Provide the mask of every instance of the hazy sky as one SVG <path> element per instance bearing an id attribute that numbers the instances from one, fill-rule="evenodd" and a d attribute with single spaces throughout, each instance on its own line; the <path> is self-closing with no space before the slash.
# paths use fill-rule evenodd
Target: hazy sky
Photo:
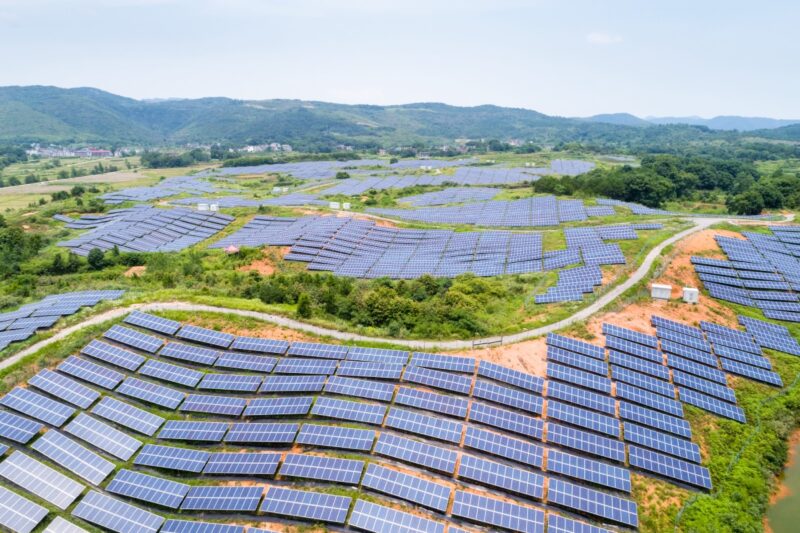
<path id="1" fill-rule="evenodd" d="M 457 105 L 493 104 L 529 108 L 550 114 L 576 116 L 625 111 L 640 115 L 745 115 L 800 119 L 800 3 L 796 0 L 741 1 L 731 0 L 193 0 L 0 0 L 0 85 L 44 84 L 65 87 L 90 86 L 136 98 L 224 96 L 247 99 L 294 98 L 350 103 L 393 104 L 436 100 Z"/>

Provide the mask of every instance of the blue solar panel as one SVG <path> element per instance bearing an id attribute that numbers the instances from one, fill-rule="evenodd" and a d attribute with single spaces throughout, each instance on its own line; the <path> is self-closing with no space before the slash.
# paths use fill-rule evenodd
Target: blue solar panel
<path id="1" fill-rule="evenodd" d="M 225 352 L 215 361 L 214 365 L 220 368 L 246 370 L 266 373 L 271 372 L 274 367 L 277 363 L 277 358 L 265 356 L 235 353 L 236 352 Z"/>
<path id="2" fill-rule="evenodd" d="M 294 416 L 306 415 L 309 411 L 314 400 L 313 396 L 297 396 L 293 397 L 256 398 L 249 401 L 244 413 L 244 417 Z"/>
<path id="3" fill-rule="evenodd" d="M 658 341 L 657 337 L 641 333 L 637 331 L 624 328 L 614 325 L 606 323 L 602 323 L 602 331 L 604 335 L 612 335 L 616 337 L 654 348 L 658 348 Z"/>
<path id="4" fill-rule="evenodd" d="M 458 372 L 472 373 L 475 369 L 475 359 L 470 357 L 460 357 L 441 354 L 414 352 L 411 358 L 410 365 L 434 369 Z"/>
<path id="5" fill-rule="evenodd" d="M 56 368 L 62 372 L 78 378 L 85 381 L 107 389 L 113 389 L 123 380 L 124 374 L 115 371 L 81 358 L 74 356 L 70 356 Z"/>
<path id="6" fill-rule="evenodd" d="M 180 407 L 180 411 L 187 412 L 195 412 L 237 417 L 241 415 L 246 406 L 247 402 L 245 399 L 232 397 L 194 394 L 190 394 Z"/>
<path id="7" fill-rule="evenodd" d="M 292 443 L 299 429 L 299 424 L 285 423 L 254 423 L 239 423 L 233 424 L 224 439 L 226 443 L 242 443 L 263 444 Z"/>
<path id="8" fill-rule="evenodd" d="M 387 409 L 385 405 L 371 404 L 363 402 L 348 401 L 325 397 L 319 397 L 312 408 L 311 414 L 317 416 L 347 420 L 378 425 L 382 424 Z"/>
<path id="9" fill-rule="evenodd" d="M 138 370 L 141 375 L 152 377 L 165 381 L 178 384 L 190 388 L 194 388 L 203 377 L 203 373 L 191 369 L 154 359 L 150 359 Z"/>
<path id="10" fill-rule="evenodd" d="M 0 525 L 15 533 L 28 533 L 36 528 L 36 527 L 47 515 L 49 511 L 45 508 L 1 486 L 0 487 Z"/>
<path id="11" fill-rule="evenodd" d="M 88 356 L 125 369 L 130 371 L 134 371 L 142 365 L 146 359 L 142 356 L 131 351 L 97 340 L 92 340 L 89 344 L 82 348 L 81 353 Z"/>
<path id="12" fill-rule="evenodd" d="M 535 533 L 544 531 L 544 511 L 464 491 L 458 490 L 455 495 L 452 511 L 453 516 L 484 524 L 514 531 L 529 532 Z"/>
<path id="13" fill-rule="evenodd" d="M 664 380 L 670 380 L 669 370 L 662 362 L 656 363 L 650 362 L 631 355 L 622 353 L 609 348 L 609 362 L 612 366 L 616 365 L 624 367 L 628 369 Z"/>
<path id="14" fill-rule="evenodd" d="M 547 393 L 547 397 L 565 401 L 580 406 L 607 414 L 611 415 L 615 415 L 616 411 L 616 405 L 615 401 L 612 397 L 592 392 L 563 383 L 553 381 L 548 383 Z M 617 386 L 619 391 L 619 383 Z"/>
<path id="15" fill-rule="evenodd" d="M 95 491 L 91 491 L 86 495 L 72 512 L 72 515 L 96 525 L 118 533 L 156 533 L 164 522 L 162 517 Z"/>
<path id="16" fill-rule="evenodd" d="M 127 396 L 152 404 L 169 409 L 175 409 L 183 400 L 185 396 L 183 393 L 165 386 L 152 383 L 128 376 L 123 383 L 117 389 L 117 393 Z"/>
<path id="17" fill-rule="evenodd" d="M 125 323 L 146 328 L 167 335 L 174 335 L 182 325 L 178 322 L 138 311 L 134 311 L 126 317 L 124 321 Z"/>
<path id="18" fill-rule="evenodd" d="M 399 380 L 404 368 L 404 364 L 398 363 L 367 362 L 359 361 L 342 361 L 337 368 L 336 375 L 342 376 L 367 378 L 384 379 Z"/>
<path id="19" fill-rule="evenodd" d="M 610 335 L 606 337 L 606 347 L 615 349 L 620 352 L 636 356 L 643 359 L 659 364 L 663 362 L 663 355 L 657 349 L 642 345 L 638 343 L 615 337 Z"/>
<path id="20" fill-rule="evenodd" d="M 422 414 L 412 411 L 391 407 L 385 423 L 386 427 L 398 429 L 402 431 L 421 435 L 458 444 L 461 440 L 463 424 L 437 417 Z"/>
<path id="21" fill-rule="evenodd" d="M 349 521 L 350 526 L 371 533 L 414 533 L 418 532 L 435 533 L 444 533 L 444 524 L 433 521 L 414 514 L 407 513 L 362 500 L 357 500 Z M 449 533 L 454 533 L 452 526 Z"/>
<path id="22" fill-rule="evenodd" d="M 289 347 L 289 343 L 287 341 L 250 337 L 237 337 L 230 347 L 232 349 L 257 353 L 281 355 L 285 354 Z"/>
<path id="23" fill-rule="evenodd" d="M 478 375 L 484 377 L 505 383 L 537 393 L 541 394 L 543 389 L 544 380 L 540 377 L 516 370 L 508 368 L 498 364 L 483 360 L 478 364 Z"/>
<path id="24" fill-rule="evenodd" d="M 676 416 L 683 417 L 683 410 L 680 402 L 625 383 L 619 382 L 616 386 L 616 396 L 620 398 Z"/>
<path id="25" fill-rule="evenodd" d="M 666 431 L 685 438 L 691 438 L 691 429 L 689 425 L 685 420 L 624 401 L 620 401 L 620 418 L 633 421 L 659 430 Z"/>
<path id="26" fill-rule="evenodd" d="M 191 325 L 184 325 L 175 335 L 176 337 L 201 343 L 222 348 L 228 348 L 233 342 L 235 338 L 233 335 Z"/>
<path id="27" fill-rule="evenodd" d="M 403 381 L 417 383 L 466 395 L 470 392 L 472 381 L 470 377 L 452 374 L 442 371 L 427 369 L 421 367 L 409 366 L 404 373 Z"/>
<path id="28" fill-rule="evenodd" d="M 543 399 L 539 396 L 500 385 L 478 378 L 473 389 L 473 397 L 483 399 L 525 411 L 538 414 L 542 414 L 543 408 Z"/>
<path id="29" fill-rule="evenodd" d="M 549 503 L 633 527 L 638 527 L 638 520 L 637 507 L 635 502 L 621 498 L 605 493 L 558 479 L 551 478 L 548 493 L 548 499 Z"/>
<path id="30" fill-rule="evenodd" d="M 547 429 L 547 442 L 616 461 L 623 462 L 625 458 L 624 444 L 618 440 L 605 437 L 596 434 L 550 422 L 548 422 Z"/>
<path id="31" fill-rule="evenodd" d="M 609 530 L 550 513 L 548 515 L 548 524 L 547 533 L 611 533 Z"/>
<path id="32" fill-rule="evenodd" d="M 265 376 L 259 392 L 263 393 L 282 392 L 317 392 L 322 391 L 327 378 L 323 375 L 276 376 L 275 375 Z"/>
<path id="33" fill-rule="evenodd" d="M 609 488 L 626 492 L 631 492 L 630 472 L 626 469 L 583 457 L 566 453 L 559 450 L 549 450 L 547 460 L 547 471 Z"/>
<path id="34" fill-rule="evenodd" d="M 371 450 L 375 439 L 375 430 L 368 430 L 325 425 L 311 424 L 303 424 L 296 441 L 299 444 L 322 447 L 366 451 Z"/>
<path id="35" fill-rule="evenodd" d="M 336 376 L 330 376 L 324 388 L 325 392 L 389 402 L 393 398 L 395 388 L 394 384 L 373 381 L 355 378 Z"/>
<path id="36" fill-rule="evenodd" d="M 352 499 L 348 497 L 287 489 L 270 486 L 260 510 L 265 513 L 324 522 L 344 524 Z"/>
<path id="37" fill-rule="evenodd" d="M 747 421 L 743 410 L 738 406 L 722 401 L 717 398 L 688 389 L 679 386 L 679 396 L 682 401 L 718 415 L 743 423 Z"/>
<path id="38" fill-rule="evenodd" d="M 381 433 L 375 448 L 375 453 L 427 468 L 450 474 L 454 474 L 457 455 L 455 451 L 386 433 Z"/>
<path id="39" fill-rule="evenodd" d="M 348 351 L 348 347 L 344 346 L 324 344 L 300 342 L 293 342 L 289 348 L 287 355 L 292 356 L 296 356 L 329 359 L 344 359 Z"/>
<path id="40" fill-rule="evenodd" d="M 77 382 L 71 379 L 48 369 L 43 369 L 28 381 L 29 384 L 39 389 L 80 408 L 86 409 L 99 398 L 100 394 L 96 391 Z"/>
<path id="41" fill-rule="evenodd" d="M 154 504 L 171 509 L 177 509 L 190 489 L 188 485 L 161 478 L 124 469 L 119 471 L 106 488 L 109 492 Z"/>
<path id="42" fill-rule="evenodd" d="M 65 431 L 126 462 L 143 444 L 138 440 L 84 413 L 79 413 L 77 417 L 64 427 Z"/>
<path id="43" fill-rule="evenodd" d="M 0 399 L 0 404 L 33 418 L 60 428 L 75 412 L 74 408 L 66 405 L 35 392 L 26 388 L 16 387 Z"/>
<path id="44" fill-rule="evenodd" d="M 209 511 L 250 513 L 255 512 L 263 494 L 263 487 L 257 486 L 200 486 L 190 488 L 181 506 L 181 510 Z"/>
<path id="45" fill-rule="evenodd" d="M 410 406 L 451 416 L 462 418 L 466 417 L 468 404 L 468 399 L 460 397 L 452 396 L 406 387 L 400 387 L 395 398 L 395 404 Z"/>
<path id="46" fill-rule="evenodd" d="M 608 378 L 599 376 L 591 373 L 557 364 L 548 361 L 547 366 L 547 376 L 552 379 L 563 381 L 586 388 L 598 391 L 609 395 L 611 391 L 611 382 Z"/>
<path id="47" fill-rule="evenodd" d="M 223 524 L 192 521 L 178 520 L 171 519 L 167 521 L 161 529 L 159 533 L 245 533 L 244 526 L 227 525 Z"/>
<path id="48" fill-rule="evenodd" d="M 91 412 L 106 419 L 133 430 L 148 436 L 152 436 L 164 422 L 163 418 L 110 397 L 104 397 L 100 402 L 95 405 Z"/>
<path id="49" fill-rule="evenodd" d="M 210 366 L 214 364 L 217 359 L 222 355 L 221 351 L 174 342 L 170 342 L 159 352 L 159 356 L 186 361 L 201 365 Z"/>
<path id="50" fill-rule="evenodd" d="M 586 429 L 615 437 L 619 437 L 620 433 L 620 426 L 619 422 L 616 418 L 600 414 L 584 409 L 553 400 L 548 400 L 547 411 L 547 417 L 553 419 Z"/>
<path id="51" fill-rule="evenodd" d="M 628 422 L 624 422 L 624 436 L 626 441 L 630 442 L 694 462 L 699 463 L 701 459 L 699 447 L 693 442 L 664 433 L 642 426 Z"/>
<path id="52" fill-rule="evenodd" d="M 542 499 L 544 490 L 544 476 L 534 472 L 477 457 L 463 453 L 459 464 L 458 477 L 493 487 L 503 489 L 509 492 L 519 494 L 536 499 Z"/>
<path id="53" fill-rule="evenodd" d="M 296 374 L 319 375 L 330 375 L 335 372 L 337 365 L 337 361 L 324 359 L 320 360 L 296 358 L 287 358 L 279 361 L 274 370 L 276 374 Z"/>
<path id="54" fill-rule="evenodd" d="M 731 373 L 746 377 L 782 388 L 783 384 L 781 377 L 777 373 L 749 365 L 726 359 L 721 359 L 721 363 L 724 370 Z"/>
<path id="55" fill-rule="evenodd" d="M 201 422 L 177 420 L 168 420 L 158 435 L 158 439 L 203 442 L 221 442 L 229 427 L 228 423 L 216 422 Z"/>
<path id="56" fill-rule="evenodd" d="M 471 407 L 468 420 L 488 425 L 541 440 L 543 431 L 543 423 L 541 419 L 488 405 L 477 401 L 474 401 Z"/>
<path id="57" fill-rule="evenodd" d="M 163 340 L 120 325 L 114 325 L 102 335 L 109 339 L 144 351 L 150 353 L 155 353 L 163 344 Z"/>
<path id="58" fill-rule="evenodd" d="M 631 466 L 637 468 L 664 476 L 691 485 L 711 490 L 712 485 L 708 469 L 699 465 L 655 452 L 643 449 L 636 446 L 629 446 L 629 457 Z"/>
<path id="59" fill-rule="evenodd" d="M 296 454 L 289 453 L 285 457 L 279 472 L 280 476 L 327 481 L 351 485 L 358 485 L 365 466 L 364 461 L 310 455 Z"/>
<path id="60" fill-rule="evenodd" d="M 584 370 L 602 376 L 606 376 L 608 372 L 608 366 L 606 362 L 560 348 L 553 346 L 547 346 L 547 360 Z"/>
<path id="61" fill-rule="evenodd" d="M 367 488 L 427 507 L 444 513 L 448 506 L 451 489 L 447 486 L 423 479 L 416 475 L 408 474 L 372 463 L 368 467 L 362 483 L 363 487 Z"/>
<path id="62" fill-rule="evenodd" d="M 98 485 L 114 470 L 115 465 L 73 441 L 61 433 L 55 430 L 50 430 L 32 444 L 31 448 L 42 454 L 61 466 L 93 484 Z"/>
<path id="63" fill-rule="evenodd" d="M 246 374 L 245 375 L 231 374 L 215 374 L 207 373 L 203 378 L 197 387 L 202 390 L 215 390 L 235 392 L 255 392 L 260 388 L 262 381 L 262 376 Z"/>
<path id="64" fill-rule="evenodd" d="M 211 454 L 203 470 L 204 474 L 215 475 L 272 476 L 277 471 L 278 465 L 282 457 L 282 453 L 266 453 L 262 452 L 254 453 L 230 452 L 231 453 L 218 452 Z"/>
<path id="65" fill-rule="evenodd" d="M 209 452 L 184 448 L 180 448 L 150 444 L 146 444 L 134 460 L 134 465 L 141 465 L 170 470 L 195 473 L 201 472 L 205 466 L 210 456 Z"/>
<path id="66" fill-rule="evenodd" d="M 675 399 L 675 390 L 674 385 L 666 381 L 663 381 L 641 373 L 613 365 L 611 365 L 612 375 L 613 379 L 622 382 L 628 383 L 635 386 L 666 397 Z"/>
<path id="67" fill-rule="evenodd" d="M 543 460 L 543 447 L 528 441 L 512 438 L 503 434 L 493 432 L 468 425 L 464 441 L 464 446 L 478 450 L 523 464 L 541 468 Z"/>
<path id="68" fill-rule="evenodd" d="M 546 341 L 548 345 L 556 346 L 564 349 L 589 356 L 601 360 L 605 360 L 605 351 L 602 347 L 580 341 L 567 337 L 551 333 L 547 335 Z"/>

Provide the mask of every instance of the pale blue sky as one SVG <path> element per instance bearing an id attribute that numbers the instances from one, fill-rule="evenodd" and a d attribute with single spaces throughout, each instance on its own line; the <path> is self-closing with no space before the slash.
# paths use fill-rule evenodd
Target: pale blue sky
<path id="1" fill-rule="evenodd" d="M 92 86 L 134 98 L 224 96 L 249 99 L 296 98 L 351 103 L 392 104 L 435 100 L 457 105 L 493 104 L 529 108 L 550 114 L 575 116 L 624 111 L 640 115 L 744 115 L 800 119 L 800 2 L 789 0 L 746 1 L 732 0 L 401 0 L 0 0 L 0 85 L 48 84 L 65 87 Z"/>

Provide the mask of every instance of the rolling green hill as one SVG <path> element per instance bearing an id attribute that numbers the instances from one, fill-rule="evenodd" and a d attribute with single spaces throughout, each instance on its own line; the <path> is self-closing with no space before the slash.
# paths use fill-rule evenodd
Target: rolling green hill
<path id="1" fill-rule="evenodd" d="M 337 104 L 313 101 L 285 100 L 244 101 L 225 98 L 182 99 L 143 101 L 119 96 L 93 88 L 66 89 L 42 86 L 0 87 L 0 142 L 38 142 L 116 144 L 138 144 L 155 146 L 218 142 L 237 144 L 273 142 L 289 143 L 301 149 L 314 150 L 347 143 L 359 148 L 405 146 L 419 143 L 426 146 L 450 143 L 459 138 L 508 140 L 519 139 L 548 144 L 579 142 L 585 145 L 595 144 L 607 149 L 648 146 L 656 142 L 662 146 L 734 138 L 734 133 L 715 132 L 707 128 L 687 125 L 651 126 L 623 114 L 592 120 L 555 117 L 525 109 L 491 106 L 459 107 L 438 103 L 421 103 L 387 106 Z"/>

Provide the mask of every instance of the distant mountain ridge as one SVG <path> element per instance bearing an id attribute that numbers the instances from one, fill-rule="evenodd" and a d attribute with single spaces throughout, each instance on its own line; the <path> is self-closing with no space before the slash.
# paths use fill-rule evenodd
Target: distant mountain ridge
<path id="1" fill-rule="evenodd" d="M 583 120 L 612 124 L 635 126 L 664 125 L 680 125 L 703 126 L 714 130 L 729 131 L 736 130 L 744 132 L 749 131 L 777 129 L 795 124 L 800 124 L 800 120 L 778 119 L 763 117 L 727 116 L 717 116 L 708 119 L 696 116 L 682 117 L 650 117 L 640 118 L 628 113 L 616 113 L 612 114 L 601 114 L 588 117 Z"/>
<path id="2" fill-rule="evenodd" d="M 533 110 L 489 105 L 461 107 L 438 103 L 418 103 L 399 105 L 350 105 L 311 101 L 277 99 L 267 100 L 239 100 L 221 97 L 182 99 L 135 100 L 92 88 L 65 89 L 47 86 L 0 86 L 0 142 L 38 142 L 160 146 L 193 143 L 207 144 L 219 142 L 237 145 L 271 142 L 287 143 L 306 150 L 334 149 L 342 144 L 363 148 L 453 144 L 455 139 L 522 140 L 551 145 L 574 142 L 620 147 L 646 143 L 673 143 L 717 138 L 722 134 L 692 125 L 657 125 L 626 113 L 609 114 L 581 119 L 549 116 Z M 783 139 L 783 128 L 770 131 L 764 138 Z M 750 121 L 748 127 L 763 127 L 769 119 L 745 119 Z M 789 129 L 785 133 L 791 141 L 797 136 L 795 130 Z"/>

